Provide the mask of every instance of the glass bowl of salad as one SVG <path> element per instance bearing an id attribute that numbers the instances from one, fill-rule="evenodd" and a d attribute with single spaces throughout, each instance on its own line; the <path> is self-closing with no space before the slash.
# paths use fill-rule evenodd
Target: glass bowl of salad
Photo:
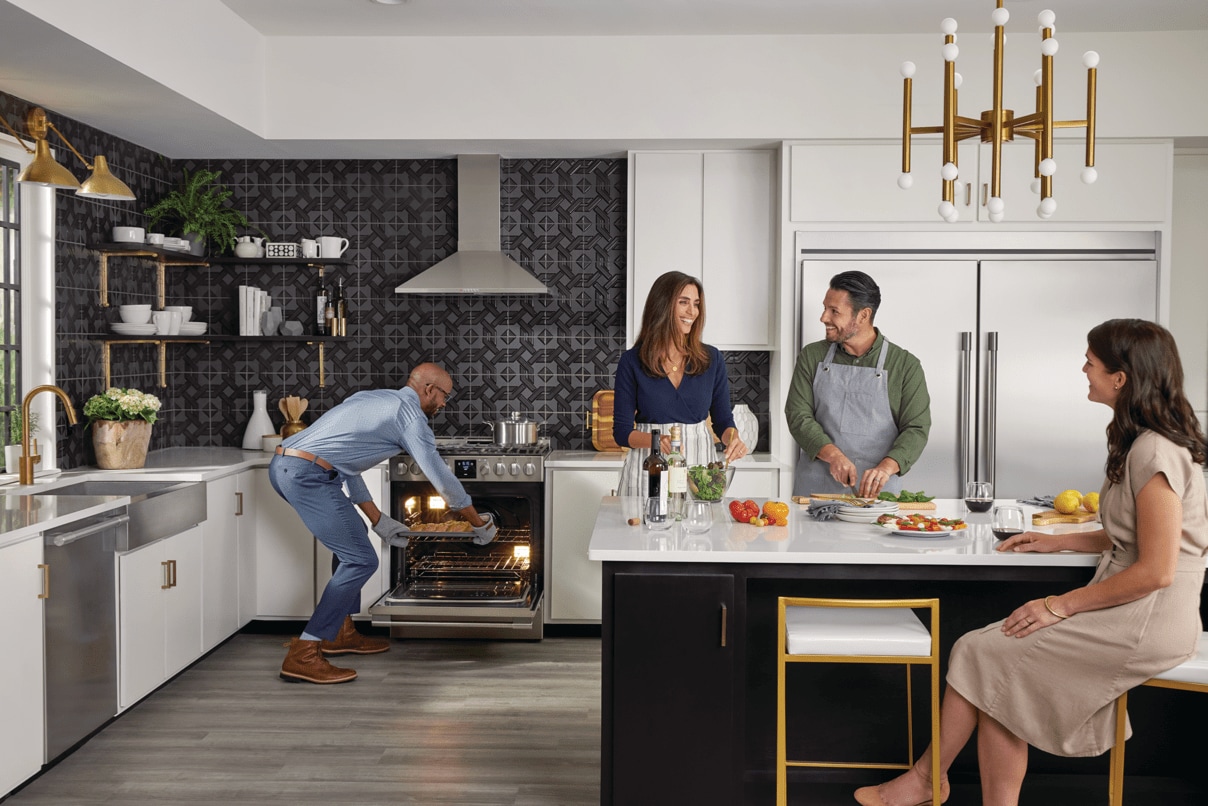
<path id="1" fill-rule="evenodd" d="M 708 465 L 696 465 L 689 468 L 687 486 L 693 500 L 713 502 L 722 501 L 733 479 L 736 467 L 720 462 L 712 462 Z"/>

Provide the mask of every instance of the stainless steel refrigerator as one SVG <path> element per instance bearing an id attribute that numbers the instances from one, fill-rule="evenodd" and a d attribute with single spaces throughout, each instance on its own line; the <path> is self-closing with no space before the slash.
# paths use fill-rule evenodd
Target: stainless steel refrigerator
<path id="1" fill-rule="evenodd" d="M 889 340 L 920 358 L 931 398 L 932 430 L 921 460 L 902 478 L 903 488 L 941 497 L 962 497 L 965 481 L 993 481 L 996 498 L 1053 495 L 1067 488 L 1098 492 L 1103 483 L 1109 408 L 1087 400 L 1088 386 L 1083 372 L 1087 331 L 1104 320 L 1126 316 L 1158 321 L 1159 279 L 1154 233 L 1107 233 L 1053 234 L 1007 233 L 988 238 L 971 232 L 955 236 L 926 233 L 858 234 L 798 233 L 801 345 L 825 338 L 818 319 L 830 277 L 854 268 L 868 273 L 881 287 L 882 302 L 874 323 Z"/>

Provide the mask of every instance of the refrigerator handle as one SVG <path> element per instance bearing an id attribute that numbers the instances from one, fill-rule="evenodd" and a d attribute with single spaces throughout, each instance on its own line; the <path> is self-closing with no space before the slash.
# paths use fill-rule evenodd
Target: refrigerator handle
<path id="1" fill-rule="evenodd" d="M 973 332 L 966 331 L 960 334 L 960 364 L 958 380 L 958 392 L 960 403 L 958 407 L 958 461 L 961 482 L 957 493 L 962 495 L 966 484 L 973 479 L 973 461 L 974 453 L 972 376 L 974 357 Z"/>
<path id="2" fill-rule="evenodd" d="M 988 332 L 987 337 L 987 371 L 986 376 L 987 386 L 986 429 L 986 480 L 995 485 L 996 457 L 996 419 L 997 397 L 997 372 L 998 332 Z"/>

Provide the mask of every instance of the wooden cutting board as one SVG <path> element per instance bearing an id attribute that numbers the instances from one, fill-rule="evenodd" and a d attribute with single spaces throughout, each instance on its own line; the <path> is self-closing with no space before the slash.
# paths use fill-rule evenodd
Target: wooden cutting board
<path id="1" fill-rule="evenodd" d="M 1071 514 L 1063 514 L 1051 509 L 1032 514 L 1032 524 L 1038 526 L 1069 523 L 1074 524 L 1088 523 L 1096 520 L 1096 514 L 1081 511 Z"/>
<path id="2" fill-rule="evenodd" d="M 808 498 L 801 496 L 793 496 L 794 503 L 809 504 L 811 499 L 828 500 L 845 500 L 850 497 L 842 494 L 813 494 Z M 926 502 L 898 503 L 899 511 L 922 511 L 937 510 L 937 505 L 933 502 Z"/>
<path id="3" fill-rule="evenodd" d="M 623 450 L 615 441 L 613 436 L 614 390 L 600 390 L 593 395 L 590 422 L 591 436 L 593 447 L 598 451 L 618 452 Z"/>

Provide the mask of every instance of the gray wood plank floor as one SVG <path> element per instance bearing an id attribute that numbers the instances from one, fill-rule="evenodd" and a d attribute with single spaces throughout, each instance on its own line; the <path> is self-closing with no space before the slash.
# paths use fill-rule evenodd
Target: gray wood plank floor
<path id="1" fill-rule="evenodd" d="M 538 643 L 466 640 L 394 641 L 390 653 L 333 659 L 336 665 L 355 668 L 360 676 L 353 683 L 330 686 L 285 683 L 276 676 L 285 652 L 281 635 L 239 634 L 105 728 L 78 750 L 4 801 L 7 806 L 94 804 L 338 804 L 348 806 L 418 804 L 470 806 L 570 806 L 599 803 L 600 739 L 600 640 L 596 638 L 548 638 Z"/>

